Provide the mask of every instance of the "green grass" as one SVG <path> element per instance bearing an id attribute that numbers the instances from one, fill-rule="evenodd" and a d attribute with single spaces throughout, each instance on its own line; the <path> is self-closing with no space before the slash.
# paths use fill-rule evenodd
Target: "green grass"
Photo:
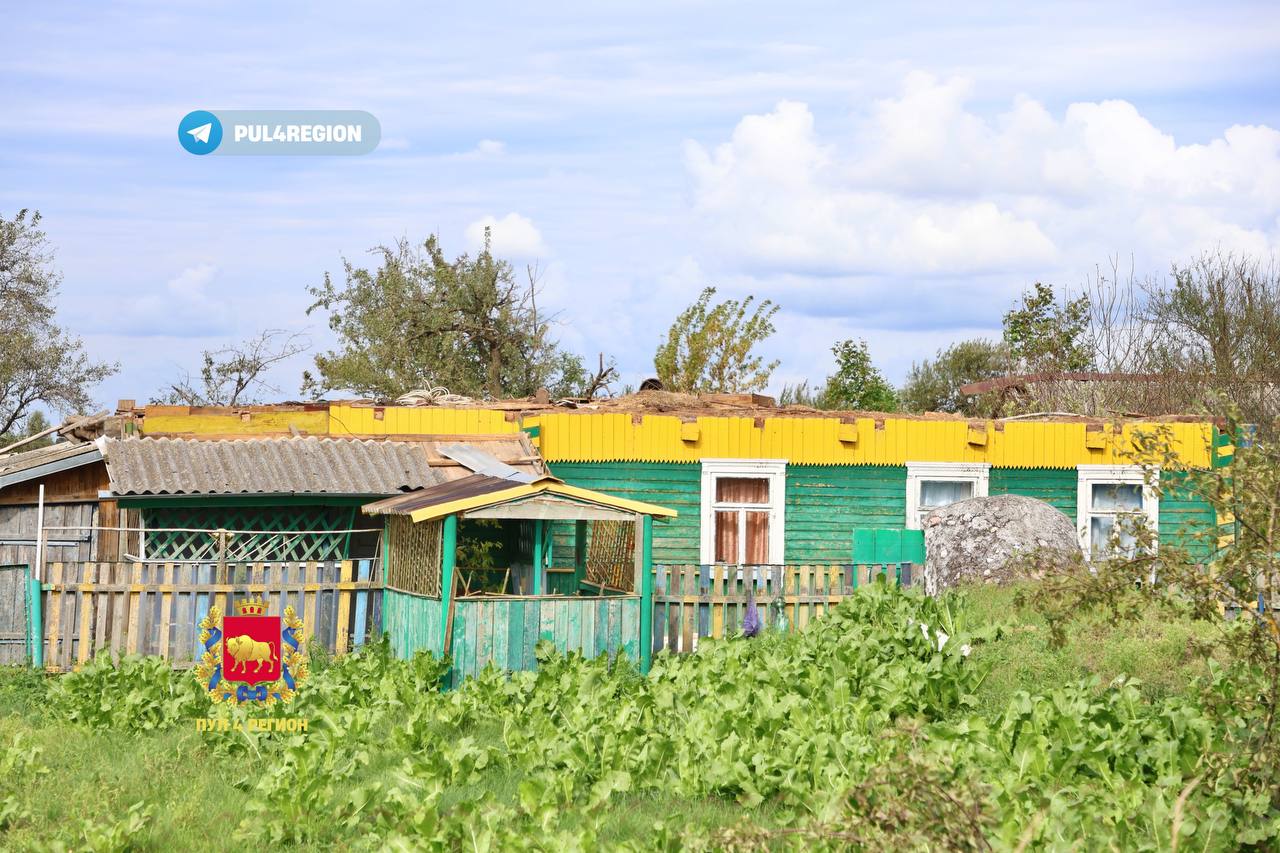
<path id="1" fill-rule="evenodd" d="M 1151 700 L 1186 692 L 1193 679 L 1207 673 L 1207 661 L 1188 650 L 1188 640 L 1207 637 L 1212 627 L 1185 621 L 1171 621 L 1154 612 L 1135 622 L 1113 625 L 1097 614 L 1080 614 L 1066 630 L 1066 643 L 1057 649 L 1051 645 L 1048 626 L 1036 612 L 1014 606 L 1018 588 L 989 586 L 965 589 L 971 622 L 1002 625 L 1001 637 L 976 648 L 975 660 L 991 668 L 978 697 L 984 711 L 991 714 L 1005 707 L 1014 693 L 1020 690 L 1036 693 L 1094 675 L 1103 687 L 1122 675 L 1139 682 L 1142 695 Z"/>
<path id="2" fill-rule="evenodd" d="M 143 837 L 132 839 L 137 846 L 105 849 L 239 851 L 245 848 L 232 837 L 250 795 L 234 783 L 255 773 L 255 764 L 213 755 L 203 747 L 203 740 L 227 734 L 194 732 L 194 725 L 164 731 L 137 733 L 96 731 L 41 717 L 36 696 L 46 676 L 15 668 L 0 668 L 0 744 L 10 744 L 20 735 L 24 746 L 40 749 L 39 763 L 49 770 L 11 788 L 0 779 L 0 797 L 16 795 L 30 815 L 0 835 L 0 848 L 7 850 L 39 849 L 53 838 L 84 844 L 86 825 L 90 832 L 120 822 L 135 803 L 146 803 L 152 811 Z M 600 843 L 609 846 L 649 835 L 656 821 L 675 818 L 690 828 L 714 829 L 740 822 L 744 811 L 732 800 L 717 798 L 694 799 L 638 794 L 620 797 L 598 830 Z M 521 775 L 497 769 L 478 784 L 453 786 L 441 800 L 444 809 L 491 793 L 503 802 L 515 802 Z M 399 762 L 399 756 L 383 752 L 372 759 L 369 776 L 390 770 Z M 479 740 L 499 741 L 500 733 L 490 728 L 472 733 Z M 764 821 L 769 810 L 763 809 L 755 817 Z"/>
<path id="3" fill-rule="evenodd" d="M 195 850 L 216 851 L 244 848 L 232 839 L 251 793 L 237 782 L 270 769 L 252 757 L 231 758 L 208 749 L 205 739 L 232 735 L 195 732 L 194 721 L 168 730 L 134 733 L 86 728 L 55 719 L 43 703 L 48 677 L 17 668 L 0 668 L 0 751 L 19 741 L 23 749 L 39 749 L 38 762 L 47 772 L 0 778 L 0 849 L 34 849 L 58 838 L 72 846 L 98 849 Z M 1205 662 L 1187 653 L 1187 641 L 1209 629 L 1152 616 L 1118 627 L 1086 613 L 1070 627 L 1065 647 L 1051 648 L 1047 627 L 1037 615 L 1014 605 L 1015 590 L 987 587 L 967 590 L 953 609 L 955 620 L 969 626 L 1000 625 L 1000 636 L 974 647 L 973 660 L 989 671 L 977 694 L 979 712 L 990 717 L 1004 709 L 1017 691 L 1042 692 L 1093 675 L 1105 686 L 1121 674 L 1140 681 L 1143 695 L 1150 700 L 1186 691 L 1194 678 L 1205 672 Z M 595 831 L 605 849 L 629 842 L 643 845 L 658 820 L 694 829 L 711 830 L 740 824 L 771 825 L 775 814 L 769 801 L 749 811 L 729 798 L 634 793 L 614 795 Z M 516 769 L 496 767 L 476 782 L 447 789 L 439 803 L 442 811 L 489 795 L 501 802 L 516 803 L 523 778 Z M 393 772 L 401 758 L 374 743 L 363 779 Z M 481 722 L 465 734 L 485 746 L 501 745 L 502 733 L 496 725 Z M 145 828 L 130 833 L 123 830 L 130 808 L 141 802 L 149 807 Z M 18 816 L 3 822 L 5 798 L 18 807 Z"/>

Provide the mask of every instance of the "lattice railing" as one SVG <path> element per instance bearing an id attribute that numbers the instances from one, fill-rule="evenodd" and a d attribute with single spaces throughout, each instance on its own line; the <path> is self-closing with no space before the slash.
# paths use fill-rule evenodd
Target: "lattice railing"
<path id="1" fill-rule="evenodd" d="M 147 560 L 250 562 L 271 561 L 325 561 L 345 558 L 355 509 L 349 507 L 300 506 L 296 507 L 148 508 L 143 511 Z"/>

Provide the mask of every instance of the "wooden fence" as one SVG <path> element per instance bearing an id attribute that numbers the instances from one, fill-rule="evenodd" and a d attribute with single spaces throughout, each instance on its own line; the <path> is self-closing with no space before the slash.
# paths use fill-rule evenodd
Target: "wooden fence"
<path id="1" fill-rule="evenodd" d="M 777 629 L 785 619 L 787 630 L 800 630 L 859 588 L 881 577 L 907 587 L 918 581 L 918 567 L 904 563 L 871 565 L 769 565 L 753 566 L 685 565 L 655 566 L 655 585 L 652 638 L 654 651 L 693 652 L 700 637 L 721 638 L 740 632 L 752 592 L 763 627 Z"/>
<path id="2" fill-rule="evenodd" d="M 29 645 L 29 617 L 27 606 L 28 567 L 24 565 L 0 565 L 0 665 L 20 665 L 28 662 L 30 652 Z"/>
<path id="3" fill-rule="evenodd" d="M 333 653 L 341 653 L 381 634 L 381 570 L 377 560 L 329 562 L 199 565 L 168 563 L 52 563 L 47 566 L 42 605 L 44 663 L 49 670 L 69 670 L 107 648 L 115 658 L 122 654 L 160 655 L 179 668 L 191 666 L 198 657 L 200 622 L 214 604 L 235 616 L 234 603 L 251 595 L 267 600 L 269 614 L 280 614 L 291 604 L 304 623 L 303 635 Z"/>

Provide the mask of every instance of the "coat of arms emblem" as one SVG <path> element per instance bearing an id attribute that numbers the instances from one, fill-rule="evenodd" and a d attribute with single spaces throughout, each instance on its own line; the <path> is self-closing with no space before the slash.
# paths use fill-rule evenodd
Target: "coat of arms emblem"
<path id="1" fill-rule="evenodd" d="M 239 615 L 223 617 L 219 607 L 213 606 L 201 623 L 200 642 L 205 649 L 196 667 L 196 674 L 215 702 L 235 704 L 253 702 L 269 705 L 279 702 L 289 703 L 308 675 L 305 653 L 302 648 L 303 624 L 291 606 L 286 607 L 283 615 L 267 615 L 267 604 L 260 598 L 250 598 L 235 605 Z"/>

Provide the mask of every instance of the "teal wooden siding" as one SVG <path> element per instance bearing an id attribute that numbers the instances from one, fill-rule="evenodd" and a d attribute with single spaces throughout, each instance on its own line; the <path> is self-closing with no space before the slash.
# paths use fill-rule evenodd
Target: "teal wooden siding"
<path id="1" fill-rule="evenodd" d="M 384 631 L 388 634 L 393 652 L 397 658 L 408 658 L 420 650 L 426 650 L 437 656 L 441 655 L 442 623 L 442 609 L 440 599 L 424 597 L 388 588 L 383 591 L 382 615 Z"/>
<path id="2" fill-rule="evenodd" d="M 678 516 L 672 519 L 654 519 L 653 561 L 657 563 L 698 563 L 699 557 L 700 465 L 685 463 L 579 463 L 557 462 L 552 467 L 552 474 L 570 484 L 622 497 L 651 503 L 677 510 Z M 573 522 L 553 524 L 552 564 L 559 566 L 573 566 Z"/>
<path id="3" fill-rule="evenodd" d="M 1208 559 L 1214 550 L 1217 536 L 1217 517 L 1212 505 L 1202 498 L 1191 493 L 1185 486 L 1185 474 L 1169 473 L 1161 475 L 1165 493 L 1161 498 L 1159 509 L 1159 535 L 1161 543 L 1184 548 L 1196 559 Z"/>
<path id="4" fill-rule="evenodd" d="M 905 525 L 906 468 L 902 466 L 787 466 L 785 562 L 800 564 L 848 563 L 852 558 L 852 532 L 858 528 L 902 529 Z"/>
<path id="5" fill-rule="evenodd" d="M 622 654 L 634 661 L 639 661 L 640 600 L 639 596 L 571 597 L 460 599 L 456 602 L 451 641 L 452 681 L 454 685 L 481 672 L 490 663 L 499 670 L 516 671 L 537 669 L 535 650 L 539 640 L 549 640 L 563 652 L 579 652 L 591 659 L 605 653 L 612 657 Z"/>
<path id="6" fill-rule="evenodd" d="M 840 466 L 792 465 L 787 468 L 785 562 L 799 564 L 847 563 L 851 558 L 852 530 L 862 528 L 899 529 L 905 526 L 906 470 L 905 466 Z M 672 507 L 680 512 L 679 518 L 654 524 L 654 562 L 668 564 L 695 564 L 699 562 L 700 490 L 700 465 L 675 463 L 557 463 L 552 472 L 572 484 Z M 995 468 L 990 470 L 989 493 L 1022 495 L 1042 500 L 1064 512 L 1075 525 L 1077 518 L 1078 475 L 1076 469 L 1029 469 Z M 1191 528 L 1215 523 L 1211 507 L 1201 500 L 1175 490 L 1160 502 L 1161 541 L 1182 545 L 1189 544 Z M 555 565 L 568 566 L 573 562 L 573 524 L 555 525 L 553 558 Z"/>
<path id="7" fill-rule="evenodd" d="M 1077 514 L 1078 478 L 1077 469 L 1029 469 L 991 468 L 989 476 L 989 495 L 1011 494 L 1031 497 L 1046 502 L 1065 513 L 1075 525 Z"/>

